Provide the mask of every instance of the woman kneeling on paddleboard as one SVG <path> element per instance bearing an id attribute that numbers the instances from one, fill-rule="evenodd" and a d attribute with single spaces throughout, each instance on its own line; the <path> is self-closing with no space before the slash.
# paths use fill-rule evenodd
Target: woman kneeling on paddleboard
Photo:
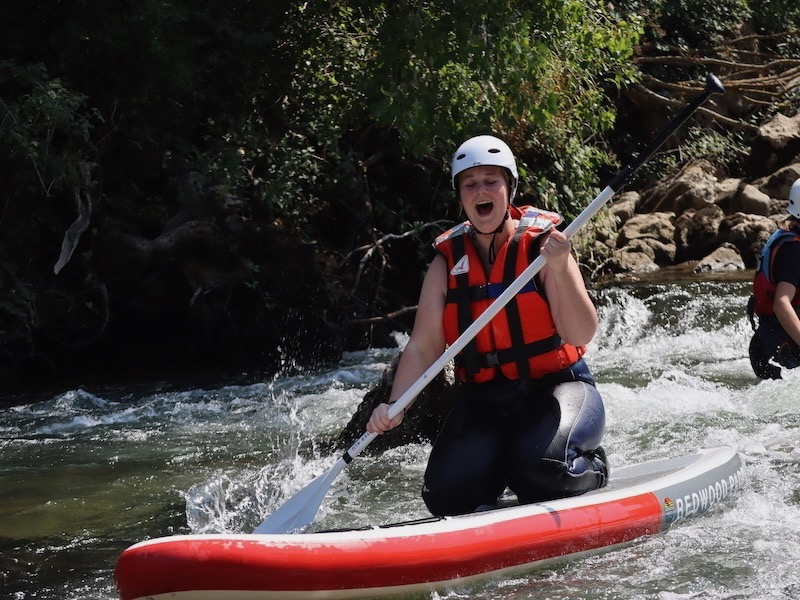
<path id="1" fill-rule="evenodd" d="M 546 258 L 546 265 L 456 357 L 455 403 L 432 449 L 424 479 L 423 498 L 433 515 L 463 514 L 494 503 L 507 486 L 523 504 L 575 495 L 605 486 L 609 475 L 605 454 L 600 445 L 605 429 L 604 405 L 582 355 L 597 329 L 598 317 L 571 251 L 570 240 L 559 230 L 563 220 L 556 213 L 512 204 L 519 178 L 513 153 L 503 141 L 491 136 L 472 137 L 458 148 L 452 162 L 452 183 L 468 220 L 439 236 L 434 243 L 437 253 L 424 278 L 412 333 L 399 361 L 389 402 L 375 407 L 366 430 L 380 434 L 400 424 L 403 412 L 389 420 L 389 405 L 401 396 L 540 253 Z"/>

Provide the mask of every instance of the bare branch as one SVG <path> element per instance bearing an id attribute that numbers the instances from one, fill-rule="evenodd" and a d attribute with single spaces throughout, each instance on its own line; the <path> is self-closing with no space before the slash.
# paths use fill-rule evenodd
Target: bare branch
<path id="1" fill-rule="evenodd" d="M 768 35 L 754 34 L 722 42 L 704 55 L 699 55 L 697 50 L 687 53 L 677 48 L 670 49 L 671 55 L 660 55 L 661 50 L 652 45 L 639 47 L 640 55 L 635 58 L 636 63 L 642 65 L 663 65 L 683 67 L 707 67 L 719 74 L 729 93 L 737 94 L 747 103 L 741 106 L 760 108 L 779 106 L 788 100 L 788 95 L 800 87 L 800 59 L 758 49 L 767 47 L 767 43 L 796 36 L 800 30 L 795 30 Z M 702 86 L 701 82 L 686 81 L 668 82 L 652 76 L 645 76 L 642 81 L 650 97 L 660 103 L 672 105 L 675 101 L 657 93 L 661 90 L 683 95 L 696 93 Z M 712 115 L 715 120 L 740 130 L 755 131 L 751 124 L 702 108 L 703 113 Z"/>
<path id="2" fill-rule="evenodd" d="M 353 293 L 357 289 L 362 275 L 368 261 L 376 252 L 380 252 L 382 259 L 381 268 L 386 268 L 387 260 L 383 247 L 385 243 L 393 240 L 402 239 L 416 235 L 431 227 L 442 227 L 448 221 L 438 220 L 432 222 L 426 223 L 400 234 L 386 234 L 379 238 L 376 238 L 374 242 L 355 249 L 346 256 L 345 261 L 349 260 L 352 256 L 360 252 L 365 252 L 359 263 L 359 266 L 352 289 Z"/>
<path id="3" fill-rule="evenodd" d="M 723 123 L 730 127 L 754 133 L 758 132 L 758 127 L 748 123 L 727 117 L 707 108 L 702 107 L 696 110 L 698 113 L 706 115 L 721 123 Z M 640 85 L 636 88 L 647 96 L 654 99 L 663 104 L 670 106 L 681 107 L 685 105 L 682 101 L 666 97 L 656 93 L 644 86 Z"/>
<path id="4" fill-rule="evenodd" d="M 54 273 L 58 274 L 63 267 L 69 262 L 79 242 L 82 235 L 89 226 L 92 209 L 91 195 L 89 191 L 89 187 L 91 180 L 90 173 L 95 164 L 84 162 L 80 163 L 82 186 L 74 185 L 73 192 L 77 216 L 66 232 L 63 238 L 60 255 L 54 267 Z"/>
<path id="5" fill-rule="evenodd" d="M 417 309 L 417 305 L 409 307 L 405 307 L 380 316 L 363 318 L 359 319 L 355 319 L 350 323 L 357 324 L 372 324 L 381 323 L 389 321 L 393 321 L 397 318 L 409 313 L 415 312 Z"/>

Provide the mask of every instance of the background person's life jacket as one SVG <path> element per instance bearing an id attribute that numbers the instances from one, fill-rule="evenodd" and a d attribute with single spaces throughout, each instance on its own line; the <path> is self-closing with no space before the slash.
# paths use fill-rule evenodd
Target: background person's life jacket
<path id="1" fill-rule="evenodd" d="M 792 230 L 779 229 L 769 238 L 761 252 L 753 284 L 753 292 L 748 303 L 748 315 L 752 325 L 755 330 L 754 315 L 761 317 L 766 316 L 775 316 L 773 305 L 777 284 L 774 280 L 773 265 L 778 250 L 783 244 L 793 242 L 800 243 L 800 234 Z M 800 288 L 793 298 L 792 304 L 796 307 L 800 306 Z"/>

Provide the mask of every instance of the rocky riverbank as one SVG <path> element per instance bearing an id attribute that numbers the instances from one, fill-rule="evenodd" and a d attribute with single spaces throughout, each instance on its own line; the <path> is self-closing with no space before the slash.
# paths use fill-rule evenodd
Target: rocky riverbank
<path id="1" fill-rule="evenodd" d="M 609 207 L 616 226 L 600 234 L 593 244 L 593 253 L 603 259 L 596 271 L 618 276 L 644 274 L 682 265 L 681 269 L 701 274 L 754 269 L 763 244 L 785 219 L 788 193 L 793 182 L 800 177 L 800 115 L 790 118 L 780 115 L 760 128 L 747 161 L 748 177 L 722 177 L 710 162 L 703 160 L 687 163 L 678 173 L 641 192 L 622 192 Z"/>

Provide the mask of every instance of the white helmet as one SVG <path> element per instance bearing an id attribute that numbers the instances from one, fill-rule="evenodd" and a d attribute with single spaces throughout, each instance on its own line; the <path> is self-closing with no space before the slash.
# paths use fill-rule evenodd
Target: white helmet
<path id="1" fill-rule="evenodd" d="M 793 217 L 800 219 L 800 179 L 797 179 L 790 188 L 787 210 Z"/>
<path id="2" fill-rule="evenodd" d="M 507 144 L 494 136 L 486 135 L 473 137 L 462 143 L 453 156 L 451 171 L 451 180 L 453 188 L 457 189 L 456 182 L 457 176 L 462 172 L 475 166 L 498 166 L 506 169 L 510 175 L 510 200 L 515 196 L 518 179 L 518 171 L 513 153 Z"/>

